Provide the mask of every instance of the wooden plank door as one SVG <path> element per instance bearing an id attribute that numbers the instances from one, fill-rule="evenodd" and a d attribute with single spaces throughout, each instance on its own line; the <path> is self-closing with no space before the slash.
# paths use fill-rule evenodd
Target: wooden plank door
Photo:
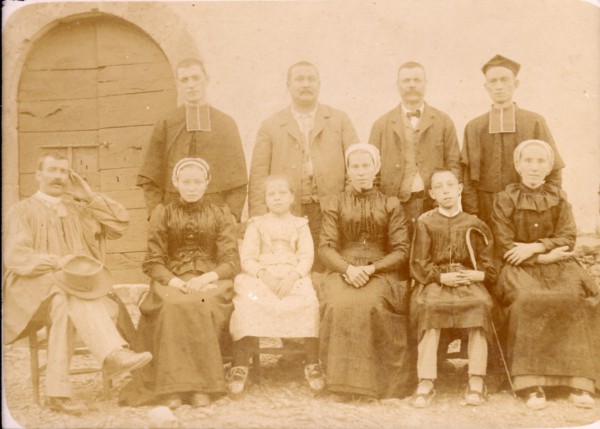
<path id="1" fill-rule="evenodd" d="M 21 197 L 29 196 L 38 188 L 35 179 L 36 161 L 40 155 L 54 147 L 72 158 L 73 168 L 87 180 L 93 188 L 107 194 L 125 205 L 131 216 L 130 228 L 122 239 L 107 242 L 107 263 L 119 283 L 148 282 L 140 268 L 146 245 L 147 226 L 146 211 L 141 190 L 135 187 L 135 178 L 142 160 L 142 153 L 149 140 L 152 129 L 157 120 L 175 106 L 176 94 L 171 67 L 160 48 L 144 33 L 135 27 L 117 19 L 99 17 L 61 23 L 35 45 L 26 61 L 19 89 L 19 164 Z"/>

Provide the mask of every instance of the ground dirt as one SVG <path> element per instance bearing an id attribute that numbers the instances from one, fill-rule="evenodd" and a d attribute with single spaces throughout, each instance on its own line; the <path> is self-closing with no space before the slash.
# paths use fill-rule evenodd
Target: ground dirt
<path id="1" fill-rule="evenodd" d="M 174 412 L 182 428 L 330 428 L 334 429 L 369 428 L 499 428 L 534 428 L 583 426 L 593 424 L 600 426 L 600 398 L 593 409 L 585 410 L 576 408 L 568 402 L 566 391 L 548 391 L 548 406 L 542 411 L 529 411 L 522 401 L 514 398 L 503 383 L 499 383 L 483 405 L 477 407 L 465 406 L 463 398 L 467 374 L 464 360 L 452 360 L 445 364 L 437 384 L 438 395 L 429 409 L 413 409 L 409 403 L 409 398 L 386 400 L 373 403 L 352 402 L 344 403 L 337 402 L 327 394 L 314 396 L 304 382 L 301 365 L 282 366 L 276 356 L 263 356 L 260 384 L 252 380 L 243 395 L 235 400 L 228 397 L 216 398 L 209 407 L 198 409 L 185 405 Z M 72 377 L 76 397 L 86 402 L 91 410 L 88 414 L 78 417 L 56 413 L 33 403 L 29 367 L 29 350 L 25 344 L 4 347 L 4 388 L 7 406 L 14 421 L 26 428 L 150 428 L 151 424 L 147 414 L 153 407 L 119 407 L 116 400 L 119 391 L 128 380 L 129 374 L 114 380 L 112 400 L 102 400 L 102 382 L 99 374 Z M 584 238 L 577 250 L 579 259 L 600 282 L 600 239 Z M 96 364 L 90 357 L 75 357 L 74 365 Z M 135 320 L 135 298 L 125 297 Z"/>

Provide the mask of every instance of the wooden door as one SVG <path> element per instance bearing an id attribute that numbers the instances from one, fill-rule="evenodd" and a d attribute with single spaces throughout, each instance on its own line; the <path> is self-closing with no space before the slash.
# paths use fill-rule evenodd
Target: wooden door
<path id="1" fill-rule="evenodd" d="M 35 170 L 38 157 L 46 151 L 56 150 L 70 157 L 73 168 L 87 180 L 93 188 L 114 198 L 129 210 L 132 222 L 127 232 L 121 239 L 107 242 L 107 264 L 112 270 L 118 283 L 132 283 L 147 282 L 147 278 L 141 273 L 141 263 L 146 245 L 147 223 L 143 194 L 135 185 L 135 179 L 154 124 L 176 105 L 176 94 L 171 66 L 160 48 L 144 33 L 135 27 L 115 18 L 96 17 L 60 23 L 33 47 L 24 66 L 19 88 L 19 182 L 21 199 L 36 192 Z"/>

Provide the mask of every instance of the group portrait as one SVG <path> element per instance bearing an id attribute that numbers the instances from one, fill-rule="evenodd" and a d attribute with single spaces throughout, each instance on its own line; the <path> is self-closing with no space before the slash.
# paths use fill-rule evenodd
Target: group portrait
<path id="1" fill-rule="evenodd" d="M 599 69 L 597 25 L 600 17 L 597 4 L 536 0 L 522 8 L 516 0 L 502 5 L 457 0 L 446 3 L 396 2 L 305 2 L 160 2 L 35 3 L 16 8 L 3 24 L 3 192 L 2 265 L 3 408 L 23 427 L 407 427 L 558 427 L 590 424 L 600 420 L 600 147 Z"/>

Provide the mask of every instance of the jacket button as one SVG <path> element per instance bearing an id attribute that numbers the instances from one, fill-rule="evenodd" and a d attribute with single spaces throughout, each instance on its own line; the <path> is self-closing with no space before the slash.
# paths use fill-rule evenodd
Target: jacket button
<path id="1" fill-rule="evenodd" d="M 296 168 L 296 165 L 292 165 L 291 168 L 294 169 Z"/>
<path id="2" fill-rule="evenodd" d="M 398 164 L 396 164 L 396 168 L 400 168 L 400 165 Z"/>

